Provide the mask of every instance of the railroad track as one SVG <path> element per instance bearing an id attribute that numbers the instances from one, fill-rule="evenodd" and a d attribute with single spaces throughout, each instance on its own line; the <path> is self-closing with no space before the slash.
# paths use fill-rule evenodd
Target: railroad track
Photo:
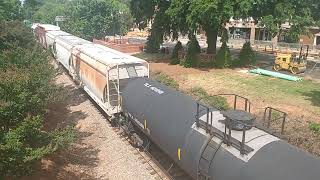
<path id="1" fill-rule="evenodd" d="M 126 141 L 126 144 L 131 147 L 132 151 L 135 151 L 134 154 L 139 156 L 138 158 L 142 164 L 148 164 L 148 168 L 147 169 L 151 175 L 157 176 L 155 178 L 155 179 L 160 180 L 192 180 L 183 170 L 173 163 L 173 162 L 170 157 L 163 152 L 159 147 L 151 142 L 149 147 L 148 150 L 141 150 L 140 148 L 136 148 L 132 146 L 129 138 L 128 137 L 121 128 L 117 127 L 113 127 L 113 129 L 123 141 Z M 88 96 L 87 96 L 90 100 L 92 105 L 97 109 L 102 118 L 107 119 L 110 124 L 112 127 L 112 123 L 108 120 L 108 117 L 98 105 Z"/>

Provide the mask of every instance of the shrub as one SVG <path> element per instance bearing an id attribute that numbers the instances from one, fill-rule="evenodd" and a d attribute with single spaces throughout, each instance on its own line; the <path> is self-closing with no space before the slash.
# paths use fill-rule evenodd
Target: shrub
<path id="1" fill-rule="evenodd" d="M 320 133 L 320 124 L 316 123 L 313 123 L 313 122 L 309 124 L 309 129 L 316 133 Z"/>
<path id="2" fill-rule="evenodd" d="M 231 66 L 232 61 L 231 54 L 229 48 L 226 43 L 223 43 L 216 56 L 215 59 L 214 63 L 217 68 L 227 68 Z"/>
<path id="3" fill-rule="evenodd" d="M 55 130 L 51 132 L 43 130 L 43 117 L 46 112 L 48 104 L 54 102 L 57 98 L 54 93 L 58 88 L 52 82 L 55 72 L 53 68 L 48 61 L 48 53 L 36 44 L 32 37 L 32 33 L 21 24 L 18 23 L 11 27 L 6 27 L 0 34 L 1 39 L 0 60 L 0 179 L 26 175 L 32 172 L 33 165 L 45 156 L 51 154 L 59 149 L 68 147 L 74 136 L 72 127 L 62 130 Z"/>
<path id="4" fill-rule="evenodd" d="M 193 67 L 197 66 L 197 56 L 201 51 L 201 49 L 197 40 L 195 36 L 193 35 L 189 35 L 189 39 L 190 39 L 188 43 L 187 44 L 187 50 L 185 59 L 181 63 L 183 66 L 189 68 L 189 67 Z"/>
<path id="5" fill-rule="evenodd" d="M 179 41 L 178 41 L 173 50 L 170 63 L 171 65 L 175 65 L 180 63 L 179 56 L 179 51 L 183 49 L 182 43 Z"/>
<path id="6" fill-rule="evenodd" d="M 227 102 L 226 98 L 219 96 L 213 96 L 208 94 L 203 88 L 199 87 L 195 87 L 190 90 L 190 94 L 201 102 L 209 106 L 217 108 L 222 110 L 226 110 L 229 109 L 229 106 Z"/>
<path id="7" fill-rule="evenodd" d="M 157 72 L 155 73 L 154 73 L 152 78 L 157 81 L 167 86 L 171 87 L 175 89 L 179 89 L 179 84 L 172 78 L 166 74 L 165 74 L 161 72 Z"/>
<path id="8" fill-rule="evenodd" d="M 245 42 L 240 52 L 239 57 L 240 58 L 235 61 L 234 62 L 234 66 L 238 66 L 241 67 L 250 65 L 254 65 L 256 62 L 256 56 L 254 51 L 251 46 L 250 42 Z"/>

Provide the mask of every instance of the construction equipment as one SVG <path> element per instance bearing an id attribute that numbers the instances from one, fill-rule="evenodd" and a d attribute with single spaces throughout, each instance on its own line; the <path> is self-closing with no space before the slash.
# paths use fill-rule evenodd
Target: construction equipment
<path id="1" fill-rule="evenodd" d="M 273 69 L 277 71 L 282 70 L 282 69 L 291 71 L 292 74 L 296 74 L 305 72 L 306 70 L 308 53 L 309 51 L 309 45 L 302 45 L 300 49 L 300 52 L 298 56 L 296 53 L 289 54 L 287 53 L 277 53 L 276 55 L 275 62 L 273 68 Z"/>

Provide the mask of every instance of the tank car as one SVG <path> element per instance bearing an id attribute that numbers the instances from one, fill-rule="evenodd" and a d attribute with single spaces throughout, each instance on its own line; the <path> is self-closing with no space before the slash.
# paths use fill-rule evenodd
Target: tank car
<path id="1" fill-rule="evenodd" d="M 122 124 L 132 123 L 168 155 L 186 172 L 194 179 L 217 180 L 315 180 L 320 178 L 320 160 L 317 158 L 291 145 L 254 124 L 254 120 L 249 114 L 243 111 L 231 110 L 223 111 L 213 107 L 208 107 L 203 105 L 189 97 L 150 79 L 145 78 L 132 81 L 125 87 L 122 95 L 123 117 L 121 117 Z M 143 138 L 137 136 L 135 132 L 133 138 L 137 139 L 140 145 Z"/>

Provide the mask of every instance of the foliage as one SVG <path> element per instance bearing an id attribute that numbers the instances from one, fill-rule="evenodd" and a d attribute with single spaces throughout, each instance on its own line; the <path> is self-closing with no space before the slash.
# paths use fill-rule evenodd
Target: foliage
<path id="1" fill-rule="evenodd" d="M 164 0 L 160 0 L 154 5 L 157 5 L 157 9 L 155 12 L 154 18 L 153 21 L 154 21 L 150 30 L 150 34 L 148 38 L 148 42 L 146 44 L 146 52 L 151 53 L 155 53 L 159 51 L 160 46 L 163 42 L 164 37 L 170 30 L 170 20 L 167 14 L 165 13 L 167 9 L 169 6 L 169 2 Z"/>
<path id="2" fill-rule="evenodd" d="M 134 22 L 138 25 L 139 29 L 143 29 L 143 28 L 147 27 L 148 23 L 154 16 L 155 12 L 155 8 L 158 4 L 157 5 L 157 1 L 153 0 L 131 0 L 130 3 L 130 9 L 132 14 L 134 18 Z"/>
<path id="3" fill-rule="evenodd" d="M 21 8 L 20 6 L 21 2 L 18 0 L 1 0 L 0 3 L 0 21 L 5 20 L 13 20 L 22 19 L 22 15 L 20 9 Z"/>
<path id="4" fill-rule="evenodd" d="M 179 89 L 179 85 L 174 79 L 167 75 L 161 72 L 156 72 L 154 73 L 152 78 L 161 83 L 167 86 L 171 87 L 175 89 Z"/>
<path id="5" fill-rule="evenodd" d="M 256 55 L 254 51 L 251 46 L 250 42 L 245 42 L 241 50 L 239 55 L 239 59 L 234 61 L 234 66 L 239 66 L 241 67 L 250 65 L 254 65 L 256 62 Z"/>
<path id="6" fill-rule="evenodd" d="M 57 89 L 52 82 L 55 73 L 48 61 L 48 53 L 38 46 L 36 44 L 31 32 L 23 26 L 21 22 L 0 22 L 3 28 L 1 32 L 0 67 L 0 179 L 7 177 L 15 177 L 29 174 L 32 170 L 34 164 L 44 156 L 51 154 L 60 148 L 66 148 L 74 138 L 72 127 L 51 132 L 47 132 L 43 130 L 43 115 L 45 114 L 47 105 L 55 100 L 55 92 Z"/>
<path id="7" fill-rule="evenodd" d="M 226 68 L 230 67 L 232 63 L 232 59 L 231 54 L 229 48 L 226 43 L 223 43 L 216 56 L 215 57 L 214 63 L 217 68 Z"/>
<path id="8" fill-rule="evenodd" d="M 207 53 L 211 54 L 216 53 L 216 45 L 217 37 L 218 33 L 225 24 L 231 17 L 235 18 L 242 17 L 246 17 L 252 5 L 255 0 L 204 0 L 206 1 L 189 0 L 189 9 L 190 13 L 187 14 L 187 21 L 191 29 L 196 29 L 200 27 L 206 32 L 207 38 L 207 42 L 208 46 Z M 184 0 L 176 0 L 179 1 L 186 1 Z"/>
<path id="9" fill-rule="evenodd" d="M 55 17 L 58 16 L 63 16 L 65 12 L 66 2 L 67 1 L 47 1 L 49 0 L 45 1 L 43 5 L 39 7 L 40 8 L 36 11 L 34 13 L 32 16 L 33 21 L 36 22 L 42 23 L 55 24 Z"/>
<path id="10" fill-rule="evenodd" d="M 229 106 L 227 102 L 226 98 L 219 96 L 212 96 L 207 93 L 203 88 L 199 87 L 192 87 L 194 88 L 190 89 L 190 94 L 199 100 L 203 103 L 209 106 L 210 106 L 221 109 L 221 110 L 225 110 L 229 109 Z"/>
<path id="11" fill-rule="evenodd" d="M 289 23 L 291 27 L 288 33 L 292 35 L 290 36 L 295 36 L 308 33 L 307 28 L 308 27 L 316 25 L 316 20 L 320 17 L 314 9 L 314 7 L 319 7 L 319 1 L 309 0 L 280 0 L 274 1 L 262 0 L 258 0 L 255 4 L 251 11 L 251 16 L 256 19 L 261 21 L 261 25 L 266 27 L 267 30 L 271 33 L 273 37 L 280 34 L 282 29 L 281 25 L 285 23 Z"/>
<path id="12" fill-rule="evenodd" d="M 196 67 L 197 65 L 197 56 L 201 51 L 201 49 L 197 40 L 195 36 L 193 35 L 189 35 L 189 42 L 187 44 L 187 50 L 186 55 L 184 61 L 179 62 L 183 65 L 183 66 L 188 68 L 191 67 Z"/>
<path id="13" fill-rule="evenodd" d="M 320 133 L 320 124 L 316 123 L 313 123 L 313 122 L 309 124 L 309 129 L 316 133 Z"/>
<path id="14" fill-rule="evenodd" d="M 179 56 L 179 51 L 183 49 L 182 43 L 179 41 L 178 41 L 173 50 L 171 58 L 170 64 L 175 65 L 180 63 Z"/>
<path id="15" fill-rule="evenodd" d="M 92 40 L 94 38 L 100 39 L 105 37 L 107 35 L 116 35 L 114 34 L 122 35 L 126 34 L 129 28 L 132 21 L 128 7 L 124 4 L 116 0 L 75 0 L 71 1 L 67 4 L 67 8 L 65 14 L 68 18 L 68 20 L 62 24 L 62 29 L 63 29 L 70 33 L 88 40 Z"/>
<path id="16" fill-rule="evenodd" d="M 7 50 L 11 49 L 17 46 L 24 48 L 33 47 L 35 43 L 33 40 L 33 36 L 28 29 L 24 28 L 21 28 L 22 24 L 18 21 L 0 21 L 0 51 Z"/>

